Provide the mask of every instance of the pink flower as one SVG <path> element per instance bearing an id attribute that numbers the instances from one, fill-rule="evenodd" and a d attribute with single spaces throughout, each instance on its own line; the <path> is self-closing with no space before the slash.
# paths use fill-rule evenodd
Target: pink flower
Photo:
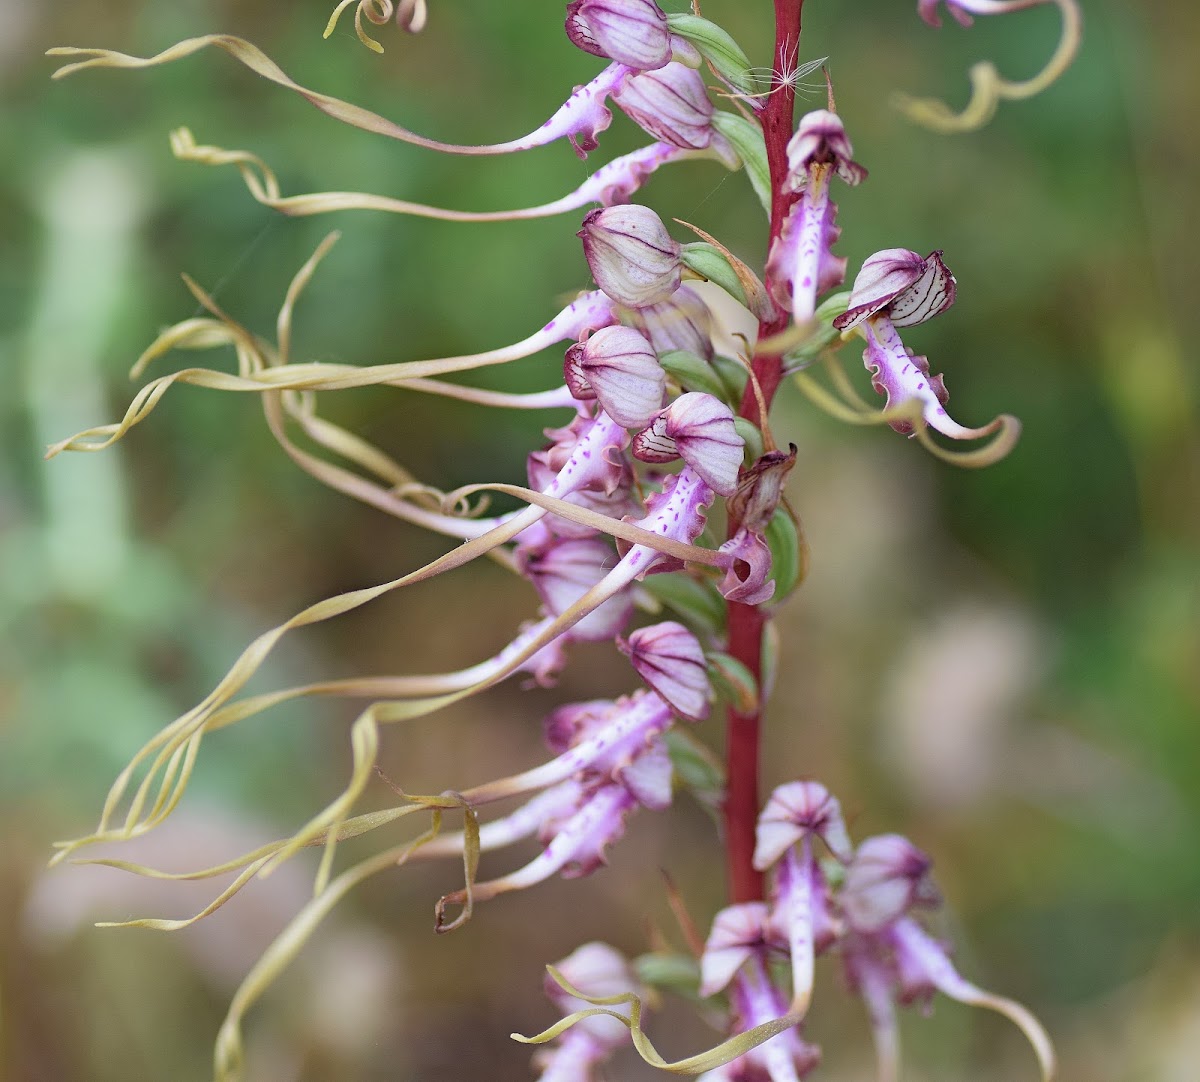
<path id="1" fill-rule="evenodd" d="M 681 246 L 670 236 L 658 215 L 648 207 L 633 204 L 599 209 L 588 214 L 579 233 L 593 278 L 604 293 L 616 302 L 636 308 L 663 301 L 680 286 L 682 271 Z"/>
<path id="2" fill-rule="evenodd" d="M 707 664 L 701 644 L 688 629 L 673 620 L 634 630 L 627 640 L 617 639 L 618 648 L 628 656 L 638 675 L 680 715 L 691 720 L 701 720 L 707 716 L 711 687 L 707 673 Z"/>
<path id="3" fill-rule="evenodd" d="M 643 461 L 661 463 L 681 458 L 719 494 L 729 496 L 736 492 L 738 471 L 743 461 L 744 441 L 735 429 L 733 412 L 726 404 L 704 392 L 688 392 L 681 395 L 657 415 L 651 423 L 633 438 L 633 454 Z"/>

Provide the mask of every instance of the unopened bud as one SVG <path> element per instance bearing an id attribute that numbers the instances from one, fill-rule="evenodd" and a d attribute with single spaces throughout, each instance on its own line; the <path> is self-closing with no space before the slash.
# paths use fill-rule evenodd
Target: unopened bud
<path id="1" fill-rule="evenodd" d="M 614 301 L 637 309 L 666 300 L 680 285 L 682 272 L 681 245 L 670 236 L 658 215 L 648 207 L 633 204 L 600 209 L 587 214 L 579 234 L 592 275 L 600 289 Z"/>
<path id="2" fill-rule="evenodd" d="M 625 428 L 636 429 L 644 427 L 661 407 L 666 386 L 666 376 L 650 343 L 634 329 L 615 326 L 602 329 L 566 351 L 564 375 L 573 397 L 582 400 L 596 399 L 606 414 Z"/>
<path id="3" fill-rule="evenodd" d="M 640 71 L 658 69 L 671 61 L 672 41 L 665 14 L 653 0 L 572 0 L 567 7 L 566 32 L 573 44 L 590 54 L 610 59 Z"/>
<path id="4" fill-rule="evenodd" d="M 704 652 L 697 638 L 683 625 L 672 620 L 635 630 L 626 640 L 618 640 L 618 648 L 629 657 L 634 668 L 650 688 L 658 694 L 677 713 L 694 720 L 701 720 L 708 715 L 708 702 L 711 692 Z"/>
<path id="5" fill-rule="evenodd" d="M 712 142 L 714 134 L 711 122 L 714 110 L 699 72 L 678 62 L 672 62 L 659 69 L 627 77 L 612 95 L 613 100 L 636 123 L 658 140 L 684 149 L 703 150 Z"/>
<path id="6" fill-rule="evenodd" d="M 666 462 L 680 457 L 715 491 L 726 497 L 735 494 L 738 473 L 743 457 L 744 441 L 735 428 L 732 410 L 713 396 L 700 392 L 688 392 L 678 397 L 652 421 L 648 427 L 634 437 L 632 448 L 635 457 L 648 462 Z"/>

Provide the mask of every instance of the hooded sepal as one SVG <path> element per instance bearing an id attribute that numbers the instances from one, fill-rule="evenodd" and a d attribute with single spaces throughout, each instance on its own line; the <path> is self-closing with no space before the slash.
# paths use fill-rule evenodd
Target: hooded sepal
<path id="1" fill-rule="evenodd" d="M 580 400 L 596 399 L 606 413 L 625 428 L 643 428 L 661 407 L 666 387 L 666 375 L 651 344 L 637 331 L 629 327 L 614 326 L 602 329 L 582 342 L 571 346 L 565 355 L 564 376 L 573 396 Z"/>
<path id="2" fill-rule="evenodd" d="M 712 691 L 707 672 L 707 662 L 699 640 L 683 625 L 674 621 L 667 621 L 634 630 L 627 640 L 617 638 L 618 649 L 628 656 L 634 668 L 651 689 L 661 696 L 676 713 L 691 720 L 703 720 L 707 715 Z"/>
<path id="3" fill-rule="evenodd" d="M 821 839 L 836 858 L 843 863 L 850 861 L 854 851 L 845 825 L 839 801 L 822 785 L 814 781 L 798 781 L 781 785 L 774 790 L 758 820 L 756 832 L 756 846 L 753 861 L 755 869 L 762 871 L 770 867 L 789 849 L 807 837 L 813 836 Z"/>
<path id="4" fill-rule="evenodd" d="M 599 537 L 560 537 L 549 534 L 535 546 L 524 544 L 518 546 L 516 556 L 519 571 L 534 584 L 549 614 L 559 616 L 604 578 L 615 562 L 613 548 Z M 609 641 L 621 632 L 632 614 L 633 598 L 627 589 L 606 600 L 565 633 L 574 641 Z"/>
<path id="5" fill-rule="evenodd" d="M 933 907 L 940 903 L 940 897 L 930 877 L 932 860 L 903 836 L 890 834 L 866 838 L 858 847 L 848 866 L 841 894 L 842 909 L 848 923 L 855 931 L 868 934 L 880 931 L 915 906 Z"/>
<path id="6" fill-rule="evenodd" d="M 681 458 L 713 489 L 721 495 L 730 496 L 736 492 L 738 472 L 742 462 L 745 442 L 735 429 L 733 413 L 729 406 L 710 395 L 700 392 L 687 392 L 677 398 L 656 416 L 649 426 L 634 437 L 632 446 L 635 457 L 648 462 L 662 463 Z"/>
<path id="7" fill-rule="evenodd" d="M 665 14 L 653 0 L 573 0 L 568 4 L 565 26 L 567 34 L 573 44 L 590 54 L 611 59 L 639 71 L 651 70 L 664 66 L 671 60 L 673 48 L 672 39 Z"/>
<path id="8" fill-rule="evenodd" d="M 700 151 L 709 148 L 716 134 L 712 126 L 713 106 L 699 72 L 678 62 L 672 62 L 658 69 L 631 75 L 621 82 L 612 95 L 614 102 L 636 123 L 657 140 L 684 149 Z"/>
<path id="9" fill-rule="evenodd" d="M 714 355 L 712 313 L 698 292 L 689 286 L 683 285 L 664 301 L 628 310 L 626 316 L 635 327 L 648 337 L 654 348 L 660 354 L 673 351 L 685 351 L 710 362 Z"/>
<path id="10" fill-rule="evenodd" d="M 764 902 L 748 902 L 727 907 L 716 913 L 701 959 L 701 982 L 698 993 L 703 997 L 712 996 L 723 990 L 747 961 L 756 954 L 764 953 L 768 944 L 769 929 L 768 908 Z"/>
<path id="11" fill-rule="evenodd" d="M 854 186 L 866 178 L 868 170 L 853 160 L 853 148 L 846 134 L 843 122 L 836 113 L 822 109 L 809 112 L 802 117 L 787 147 L 788 168 L 787 191 L 799 191 L 808 183 L 814 165 L 831 164 L 836 174 L 847 184 Z"/>
<path id="12" fill-rule="evenodd" d="M 956 280 L 942 260 L 940 251 L 935 250 L 926 259 L 911 250 L 891 249 L 877 252 L 865 261 L 856 278 L 846 312 L 834 319 L 833 326 L 845 333 L 876 313 L 887 314 L 896 326 L 907 326 L 923 322 L 943 312 L 955 302 Z"/>
<path id="13" fill-rule="evenodd" d="M 635 203 L 592 211 L 585 217 L 579 234 L 593 278 L 604 293 L 618 303 L 636 308 L 664 301 L 680 287 L 682 272 L 681 245 L 671 237 L 659 216 L 649 208 Z"/>

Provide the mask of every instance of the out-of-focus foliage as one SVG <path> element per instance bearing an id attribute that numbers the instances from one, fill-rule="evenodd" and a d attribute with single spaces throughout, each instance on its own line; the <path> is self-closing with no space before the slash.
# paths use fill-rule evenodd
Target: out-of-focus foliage
<path id="1" fill-rule="evenodd" d="M 1061 1044 L 1064 1077 L 1113 1082 L 1192 1080 L 1200 1053 L 1200 525 L 1197 373 L 1187 342 L 1200 164 L 1195 4 L 1092 4 L 1078 64 L 1044 97 L 1005 107 L 982 134 L 950 139 L 909 128 L 886 105 L 891 90 L 965 95 L 967 65 L 988 55 L 1016 74 L 1039 63 L 1056 30 L 1047 11 L 930 31 L 906 2 L 807 0 L 803 57 L 828 54 L 841 109 L 870 182 L 838 195 L 850 268 L 878 247 L 942 248 L 960 283 L 958 306 L 912 339 L 946 377 L 964 422 L 1011 410 L 1026 423 L 1017 453 L 985 473 L 956 473 L 888 430 L 844 430 L 784 392 L 775 433 L 801 445 L 791 495 L 812 543 L 813 571 L 780 620 L 782 672 L 770 720 L 767 783 L 810 774 L 827 781 L 864 832 L 899 829 L 933 853 L 969 972 L 1038 1009 Z M 132 391 L 123 373 L 159 328 L 193 312 L 178 272 L 188 271 L 247 325 L 268 333 L 288 280 L 332 223 L 346 234 L 305 296 L 297 320 L 296 357 L 366 363 L 468 352 L 523 337 L 587 278 L 572 218 L 478 227 L 343 213 L 335 221 L 286 221 L 252 202 L 235 174 L 174 162 L 166 132 L 186 123 L 200 140 L 260 153 L 291 192 L 350 187 L 472 210 L 534 204 L 571 190 L 595 164 L 638 143 L 621 117 L 586 164 L 562 145 L 506 160 L 452 160 L 348 130 L 214 54 L 145 73 L 93 72 L 51 85 L 48 45 L 96 45 L 149 54 L 182 37 L 222 30 L 254 40 L 301 80 L 450 141 L 490 141 L 529 131 L 599 65 L 567 44 L 556 3 L 432 0 L 430 26 L 418 40 L 383 31 L 384 57 L 365 52 L 347 22 L 322 43 L 328 5 L 107 0 L 36 5 L 0 2 L 0 352 L 4 382 L 0 402 L 0 811 L 0 1071 L 17 1080 L 202 1078 L 225 999 L 256 953 L 306 896 L 303 875 L 274 877 L 183 937 L 89 930 L 90 920 L 194 912 L 202 895 L 148 888 L 108 869 L 41 869 L 51 839 L 88 826 L 114 773 L 141 741 L 207 691 L 247 639 L 319 597 L 413 568 L 444 545 L 318 488 L 277 451 L 252 400 L 180 388 L 119 448 L 42 464 L 44 444 L 119 415 Z M 642 816 L 603 873 L 488 907 L 462 932 L 434 941 L 431 902 L 454 873 L 409 869 L 364 888 L 250 1020 L 252 1070 L 262 1079 L 525 1079 L 527 1053 L 505 1035 L 545 1025 L 540 966 L 593 937 L 641 950 L 645 917 L 670 927 L 663 885 L 645 869 L 667 866 L 702 924 L 722 901 L 709 816 L 683 803 L 665 817 Z M 212 740 L 178 821 L 144 860 L 190 866 L 250 847 L 341 787 L 347 768 L 346 707 L 296 704 Z M 264 687 L 306 677 L 449 667 L 490 654 L 535 601 L 500 569 L 482 566 L 297 637 L 268 667 Z M 387 734 L 386 773 L 416 792 L 464 785 L 536 761 L 542 712 L 551 702 L 627 690 L 623 663 L 596 647 L 554 693 L 502 689 L 419 728 Z M 390 447 L 423 479 L 443 487 L 487 477 L 517 480 L 540 421 L 381 390 L 325 395 L 324 410 Z M 1004 1027 L 940 1004 L 935 1019 L 906 1021 L 914 1077 L 1012 1079 L 1033 1068 Z M 656 175 L 645 200 L 712 233 L 752 264 L 762 260 L 762 215 L 744 178 L 706 165 Z M 829 1008 L 812 1019 L 832 1079 L 864 1077 L 864 1021 Z M 763 64 L 771 22 L 768 0 L 708 0 L 705 6 Z M 560 371 L 553 355 L 495 377 L 528 388 L 548 386 Z"/>

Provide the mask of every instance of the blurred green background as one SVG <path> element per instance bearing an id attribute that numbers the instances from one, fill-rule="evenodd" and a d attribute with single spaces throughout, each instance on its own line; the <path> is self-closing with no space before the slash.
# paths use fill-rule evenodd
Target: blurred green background
<path id="1" fill-rule="evenodd" d="M 784 646 L 765 759 L 767 784 L 816 775 L 843 799 L 855 834 L 900 830 L 934 855 L 963 972 L 1034 1007 L 1058 1040 L 1065 1078 L 1101 1082 L 1193 1082 L 1200 1074 L 1200 445 L 1194 353 L 1187 350 L 1200 179 L 1199 7 L 1186 2 L 1089 3 L 1082 56 L 1043 98 L 1005 107 L 985 132 L 949 140 L 910 128 L 887 105 L 895 88 L 963 98 L 968 64 L 988 56 L 1015 77 L 1036 71 L 1057 33 L 1053 9 L 930 31 L 905 2 L 808 0 L 802 56 L 829 55 L 841 110 L 870 182 L 837 192 L 850 270 L 878 247 L 942 248 L 961 285 L 955 309 L 909 337 L 951 387 L 955 417 L 971 425 L 1010 410 L 1026 424 L 1017 452 L 985 473 L 955 471 L 888 430 L 841 428 L 785 388 L 774 430 L 802 447 L 790 494 L 813 543 L 812 575 L 778 620 Z M 382 58 L 356 43 L 349 19 L 324 43 L 325 3 L 3 1 L 0 5 L 0 357 L 0 739 L 0 1071 L 14 1082 L 204 1079 L 224 1004 L 251 961 L 306 897 L 304 860 L 182 936 L 90 929 L 93 920 L 193 913 L 211 892 L 143 882 L 106 869 L 43 868 L 51 840 L 87 830 L 115 773 L 143 740 L 203 696 L 251 637 L 326 594 L 395 577 L 446 546 L 318 486 L 277 451 L 253 399 L 178 387 L 125 442 L 105 453 L 41 461 L 45 444 L 124 412 L 129 364 L 163 326 L 198 313 L 178 274 L 189 272 L 250 328 L 269 334 L 288 280 L 331 226 L 345 232 L 300 304 L 296 357 L 363 364 L 469 352 L 523 338 L 588 278 L 571 217 L 471 227 L 356 213 L 292 222 L 253 203 L 235 173 L 175 162 L 165 135 L 186 123 L 201 141 L 262 154 L 290 192 L 353 188 L 473 210 L 554 199 L 640 136 L 621 115 L 586 165 L 562 145 L 503 160 L 448 159 L 344 128 L 215 52 L 143 73 L 93 72 L 52 84 L 49 45 L 97 45 L 148 55 L 183 37 L 222 30 L 255 40 L 296 78 L 451 142 L 502 140 L 534 128 L 600 64 L 566 43 L 558 3 L 430 0 L 430 28 L 417 39 L 384 27 Z M 684 795 L 668 814 L 636 816 L 606 871 L 488 904 L 455 936 L 433 937 L 432 900 L 455 883 L 454 869 L 410 869 L 376 879 L 351 898 L 248 1021 L 251 1077 L 267 1081 L 528 1079 L 528 1051 L 506 1038 L 553 1020 L 540 992 L 542 966 L 594 937 L 640 952 L 648 920 L 671 927 L 657 867 L 669 868 L 701 924 L 722 904 L 722 865 L 708 816 Z M 350 705 L 292 705 L 210 740 L 181 812 L 139 855 L 176 868 L 206 864 L 293 829 L 345 784 Z M 481 565 L 293 637 L 263 671 L 262 688 L 319 677 L 457 667 L 491 654 L 535 607 L 531 592 L 496 567 Z M 433 721 L 386 735 L 385 771 L 413 792 L 460 787 L 540 760 L 540 716 L 555 702 L 627 691 L 631 675 L 612 647 L 578 650 L 557 692 L 502 689 Z M 517 417 L 375 389 L 324 396 L 323 411 L 387 446 L 421 478 L 442 488 L 481 479 L 516 480 L 548 417 Z M 1005 1024 L 940 1001 L 932 1018 L 905 1017 L 908 1080 L 1032 1079 L 1031 1056 Z M 707 164 L 656 175 L 643 198 L 663 213 L 694 221 L 761 266 L 764 222 L 745 178 Z M 828 1080 L 870 1078 L 868 1028 L 827 963 L 808 1035 L 824 1045 Z M 769 0 L 709 0 L 705 8 L 765 64 L 771 23 Z M 673 1006 L 659 1023 L 665 1052 L 684 1055 L 712 1037 Z M 491 378 L 510 386 L 547 387 L 559 371 L 555 353 Z M 649 1077 L 627 1058 L 611 1078 Z"/>

